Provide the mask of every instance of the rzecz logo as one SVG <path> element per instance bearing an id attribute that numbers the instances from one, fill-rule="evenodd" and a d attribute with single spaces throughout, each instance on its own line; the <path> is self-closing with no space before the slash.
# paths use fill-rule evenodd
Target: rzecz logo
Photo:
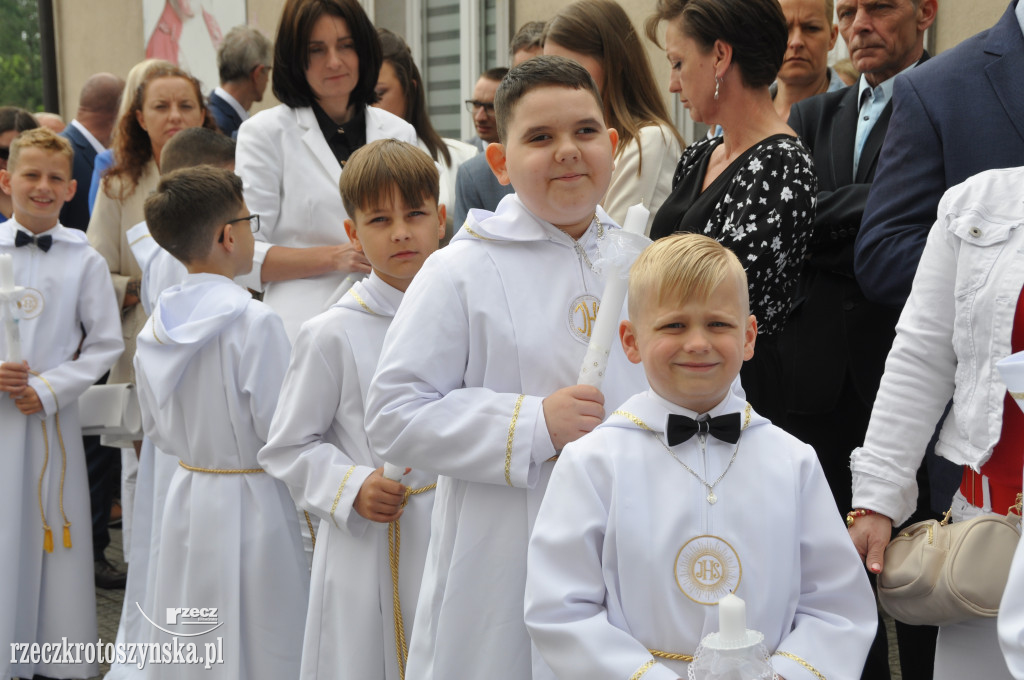
<path id="1" fill-rule="evenodd" d="M 195 632 L 181 632 L 181 630 L 169 630 L 148 617 L 140 605 L 136 603 L 137 608 L 146 620 L 158 629 L 173 636 L 186 637 L 193 637 L 203 635 L 219 628 L 224 623 L 218 621 L 218 608 L 214 607 L 168 607 L 165 611 L 165 625 L 178 627 L 185 626 L 191 626 L 203 628 Z"/>

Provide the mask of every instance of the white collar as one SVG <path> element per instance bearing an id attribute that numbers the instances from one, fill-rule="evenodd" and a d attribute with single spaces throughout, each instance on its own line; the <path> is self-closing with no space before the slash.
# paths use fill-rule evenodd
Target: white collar
<path id="1" fill-rule="evenodd" d="M 87 140 L 97 153 L 101 153 L 106 149 L 90 131 L 76 119 L 71 121 L 71 126 L 75 127 Z"/>
<path id="2" fill-rule="evenodd" d="M 228 103 L 235 111 L 243 122 L 249 118 L 249 114 L 233 96 L 221 87 L 219 86 L 215 88 L 214 93 Z"/>

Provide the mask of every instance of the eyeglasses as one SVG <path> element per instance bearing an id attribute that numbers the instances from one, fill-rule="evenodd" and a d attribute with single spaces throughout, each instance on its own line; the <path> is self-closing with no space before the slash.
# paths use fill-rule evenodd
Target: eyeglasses
<path id="1" fill-rule="evenodd" d="M 483 102 L 472 100 L 465 100 L 465 106 L 467 111 L 472 114 L 476 114 L 478 110 L 483 109 L 486 116 L 491 117 L 495 116 L 494 103 L 492 102 Z"/>
<path id="2" fill-rule="evenodd" d="M 253 234 L 258 233 L 260 228 L 260 216 L 257 214 L 252 214 L 247 216 L 233 219 L 225 222 L 225 225 L 233 224 L 244 221 L 249 221 L 250 229 Z M 223 242 L 223 229 L 222 231 L 217 242 Z"/>

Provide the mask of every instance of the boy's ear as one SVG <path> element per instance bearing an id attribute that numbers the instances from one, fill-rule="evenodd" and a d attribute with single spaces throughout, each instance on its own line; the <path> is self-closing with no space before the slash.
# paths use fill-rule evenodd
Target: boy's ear
<path id="1" fill-rule="evenodd" d="M 234 227 L 235 229 L 237 223 L 223 225 L 222 239 L 219 244 L 229 253 L 233 252 L 236 245 L 235 240 Z"/>
<path id="2" fill-rule="evenodd" d="M 510 185 L 510 179 L 507 170 L 507 159 L 505 153 L 504 146 L 499 143 L 490 143 L 485 150 L 485 156 L 488 164 L 500 184 L 505 185 Z"/>
<path id="3" fill-rule="evenodd" d="M 362 252 L 362 247 L 358 237 L 355 222 L 350 218 L 346 218 L 344 221 L 344 228 L 349 239 L 356 251 Z"/>
<path id="4" fill-rule="evenodd" d="M 632 363 L 637 364 L 641 363 L 641 357 L 635 328 L 630 320 L 625 320 L 620 323 L 619 330 L 620 341 L 627 359 Z"/>
<path id="5" fill-rule="evenodd" d="M 73 198 L 76 193 L 77 189 L 77 180 L 71 179 L 67 185 L 68 189 L 66 194 L 64 198 L 65 203 L 69 201 Z"/>
<path id="6" fill-rule="evenodd" d="M 0 188 L 4 193 L 9 195 L 12 193 L 10 177 L 10 174 L 8 170 L 4 169 L 5 170 L 0 170 Z"/>
<path id="7" fill-rule="evenodd" d="M 616 129 L 612 128 L 608 128 L 608 132 L 612 147 L 612 153 L 613 159 L 618 145 L 619 139 L 619 135 Z"/>
<path id="8" fill-rule="evenodd" d="M 439 222 L 438 239 L 444 239 L 446 232 L 446 217 L 447 219 L 446 206 L 443 204 L 438 204 L 438 216 Z"/>
<path id="9" fill-rule="evenodd" d="M 757 324 L 755 316 L 752 314 L 748 317 L 746 326 L 744 330 L 744 343 L 743 356 L 745 362 L 754 356 L 754 350 L 757 334 Z"/>

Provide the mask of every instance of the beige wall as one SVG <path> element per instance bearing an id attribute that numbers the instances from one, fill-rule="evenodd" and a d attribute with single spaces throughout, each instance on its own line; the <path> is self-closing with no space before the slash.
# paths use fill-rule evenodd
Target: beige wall
<path id="1" fill-rule="evenodd" d="M 94 72 L 109 71 L 122 76 L 144 56 L 142 6 L 138 0 L 54 0 L 59 86 L 62 115 L 69 120 L 74 116 L 81 84 Z M 995 23 L 1005 10 L 1009 0 L 939 0 L 939 14 L 933 30 L 936 52 L 940 52 Z M 525 21 L 548 19 L 569 0 L 512 0 L 512 31 Z M 283 0 L 247 0 L 248 21 L 273 38 Z M 620 0 L 637 29 L 642 32 L 643 22 L 653 6 L 652 0 Z M 661 51 L 649 44 L 649 52 L 657 81 L 663 85 L 667 102 L 668 65 Z M 376 0 L 378 14 L 399 18 L 404 2 L 416 2 L 420 0 Z M 257 110 L 276 104 L 269 87 L 265 100 L 253 108 Z M 210 90 L 214 83 L 203 83 Z"/>

